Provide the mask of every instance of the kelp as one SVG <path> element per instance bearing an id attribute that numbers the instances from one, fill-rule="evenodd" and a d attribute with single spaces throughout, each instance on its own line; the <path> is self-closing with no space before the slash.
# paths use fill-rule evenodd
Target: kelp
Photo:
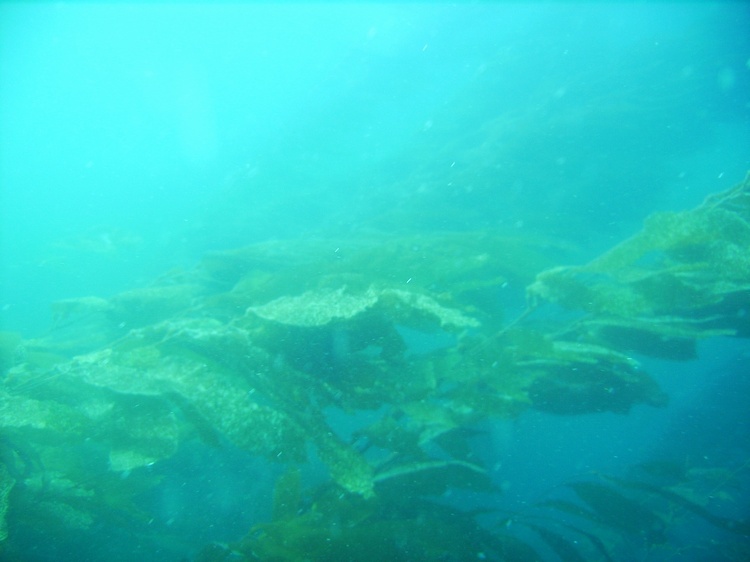
<path id="1" fill-rule="evenodd" d="M 671 532 L 689 514 L 725 532 L 727 545 L 736 540 L 745 541 L 750 531 L 747 521 L 717 515 L 690 497 L 698 484 L 688 471 L 675 471 L 670 468 L 669 475 L 673 481 L 669 484 L 658 484 L 651 482 L 651 472 L 641 472 L 645 478 L 623 478 L 601 473 L 596 479 L 576 480 L 567 483 L 558 490 L 569 489 L 574 493 L 576 501 L 555 495 L 537 503 L 520 513 L 515 513 L 502 528 L 510 528 L 509 521 L 531 528 L 563 559 L 575 560 L 581 555 L 588 559 L 574 535 L 583 535 L 603 559 L 613 561 L 613 548 L 608 548 L 603 539 L 607 537 L 635 540 L 650 549 L 675 542 Z M 725 478 L 709 492 L 709 496 L 716 495 L 729 479 Z M 654 460 L 650 462 L 660 468 L 666 463 Z M 697 541 L 690 548 L 701 548 L 701 542 Z M 704 491 L 700 496 L 707 497 Z"/>
<path id="2" fill-rule="evenodd" d="M 566 500 L 556 499 L 550 499 L 534 504 L 533 509 L 550 509 L 558 512 L 555 516 L 541 515 L 537 513 L 515 513 L 512 517 L 500 519 L 496 527 L 499 532 L 507 531 L 517 525 L 521 525 L 530 529 L 541 536 L 554 552 L 558 554 L 562 560 L 575 560 L 582 556 L 584 560 L 591 559 L 595 555 L 608 562 L 614 561 L 603 538 L 604 534 L 595 513 L 577 504 Z M 583 523 L 575 525 L 566 522 L 569 515 L 582 519 Z M 595 528 L 588 530 L 582 528 L 587 523 L 591 523 Z M 585 537 L 586 541 L 582 543 L 579 537 Z"/>
<path id="3" fill-rule="evenodd" d="M 664 520 L 651 510 L 646 508 L 642 504 L 623 495 L 618 491 L 610 487 L 594 482 L 581 481 L 567 484 L 573 489 L 577 496 L 587 504 L 596 516 L 596 521 L 602 524 L 630 534 L 639 535 L 649 544 L 659 544 L 667 540 L 664 534 L 666 527 Z"/>
<path id="4" fill-rule="evenodd" d="M 300 431 L 294 422 L 281 411 L 253 401 L 250 396 L 254 388 L 250 381 L 227 368 L 226 362 L 240 361 L 242 367 L 255 370 L 254 377 L 258 380 L 263 378 L 269 362 L 265 354 L 248 343 L 242 331 L 225 327 L 212 321 L 190 321 L 160 324 L 144 331 L 134 330 L 115 347 L 78 357 L 60 369 L 63 377 L 79 381 L 92 387 L 105 389 L 115 394 L 114 400 L 124 400 L 120 396 L 169 397 L 176 394 L 192 405 L 209 424 L 237 445 L 262 455 L 273 457 L 283 451 L 290 458 L 300 458 Z M 232 352 L 229 358 L 223 356 L 222 352 Z"/>
<path id="5" fill-rule="evenodd" d="M 285 560 L 305 559 L 322 560 L 346 558 L 370 560 L 373 548 L 395 560 L 432 559 L 547 560 L 538 544 L 519 528 L 531 529 L 557 559 L 575 561 L 599 559 L 607 561 L 618 559 L 621 547 L 631 557 L 634 543 L 648 549 L 671 547 L 671 528 L 677 524 L 675 511 L 681 508 L 732 534 L 747 537 L 745 522 L 715 516 L 670 489 L 638 480 L 625 480 L 607 475 L 593 479 L 568 482 L 564 487 L 572 491 L 577 501 L 553 497 L 539 502 L 510 517 L 501 517 L 491 508 L 467 513 L 431 500 L 430 495 L 445 493 L 438 483 L 450 481 L 458 489 L 469 489 L 472 485 L 457 473 L 447 478 L 432 473 L 433 469 L 459 467 L 478 473 L 481 468 L 460 463 L 416 463 L 411 466 L 403 465 L 397 471 L 383 470 L 376 496 L 367 499 L 354 495 L 338 495 L 327 484 L 312 490 L 302 490 L 298 471 L 292 470 L 277 481 L 273 522 L 256 526 L 241 542 L 231 545 L 231 550 L 238 559 Z M 416 474 L 433 477 L 433 485 L 424 487 L 415 479 L 411 485 L 398 478 Z M 480 515 L 484 520 L 497 518 L 493 526 L 476 523 Z M 433 529 L 435 535 L 431 541 L 425 535 L 424 524 Z"/>
<path id="6" fill-rule="evenodd" d="M 586 340 L 667 358 L 692 358 L 692 353 L 686 341 L 722 335 L 746 335 L 743 317 L 736 312 L 750 302 L 750 204 L 750 173 L 743 182 L 734 188 L 707 198 L 700 206 L 690 211 L 657 213 L 647 219 L 641 231 L 584 266 L 557 267 L 540 273 L 526 290 L 530 309 L 549 303 L 586 313 L 586 317 L 570 329 L 571 333 Z M 665 346 L 656 345 L 659 338 L 665 338 Z"/>
<path id="7" fill-rule="evenodd" d="M 479 327 L 480 323 L 457 310 L 445 307 L 427 295 L 398 289 L 377 289 L 371 286 L 365 292 L 355 293 L 347 291 L 345 286 L 334 290 L 309 291 L 297 297 L 282 297 L 260 306 L 251 307 L 246 311 L 264 319 L 281 324 L 303 327 L 317 327 L 326 325 L 332 322 L 350 320 L 371 309 L 380 308 L 384 313 L 388 313 L 393 322 L 406 325 L 419 324 L 419 317 L 426 317 L 426 326 L 448 329 L 463 329 Z"/>
<path id="8" fill-rule="evenodd" d="M 750 522 L 746 520 L 737 520 L 719 516 L 714 514 L 704 507 L 682 495 L 676 491 L 666 488 L 657 486 L 641 481 L 632 481 L 612 477 L 608 477 L 609 480 L 622 488 L 636 490 L 658 495 L 665 499 L 671 503 L 695 514 L 713 525 L 726 531 L 744 536 L 750 535 Z"/>
<path id="9" fill-rule="evenodd" d="M 655 406 L 665 406 L 667 398 L 653 379 L 632 356 L 601 344 L 569 339 L 568 333 L 547 335 L 527 328 L 512 327 L 467 349 L 457 366 L 463 373 L 473 372 L 480 390 L 493 390 L 485 402 L 484 409 L 495 401 L 495 411 L 486 413 L 498 414 L 504 410 L 511 416 L 530 406 L 540 410 L 561 414 L 574 414 L 609 411 L 617 413 L 627 413 L 634 404 L 643 403 Z M 463 377 L 457 393 L 472 392 L 471 378 Z M 476 411 L 483 411 L 483 405 L 477 404 Z M 474 395 L 481 402 L 480 393 Z"/>
<path id="10" fill-rule="evenodd" d="M 262 552 L 266 560 L 294 560 L 307 547 L 312 559 L 345 558 L 367 559 L 376 551 L 398 560 L 408 551 L 458 560 L 467 555 L 467 536 L 490 558 L 539 559 L 533 548 L 511 533 L 492 534 L 476 523 L 474 514 L 450 515 L 427 498 L 460 489 L 495 495 L 492 479 L 471 453 L 476 426 L 488 420 L 514 418 L 530 408 L 565 415 L 599 412 L 627 413 L 636 404 L 664 405 L 667 398 L 633 353 L 688 360 L 700 338 L 750 335 L 743 311 L 749 303 L 750 179 L 736 188 L 711 198 L 692 211 L 652 215 L 640 233 L 585 265 L 549 268 L 544 243 L 490 231 L 352 236 L 345 240 L 309 238 L 297 241 L 269 241 L 239 249 L 209 254 L 194 271 L 170 275 L 151 286 L 106 298 L 80 297 L 53 304 L 55 326 L 45 337 L 30 341 L 9 333 L 0 334 L 0 431 L 40 459 L 27 462 L 10 446 L 11 505 L 4 517 L 14 517 L 13 502 L 34 506 L 36 516 L 89 529 L 100 514 L 121 511 L 139 518 L 128 483 L 180 455 L 181 445 L 195 438 L 216 451 L 228 446 L 302 470 L 310 458 L 326 467 L 329 477 L 312 504 L 293 498 L 305 493 L 294 471 L 280 483 L 274 519 L 246 538 L 253 550 L 234 545 L 230 552 Z M 569 485 L 579 502 L 555 499 L 537 508 L 578 518 L 587 525 L 659 542 L 664 530 L 664 517 L 617 486 L 585 482 Z M 533 278 L 527 289 L 528 311 L 504 326 L 501 292 Z M 535 531 L 557 554 L 575 560 L 567 532 L 544 525 Z M 664 490 L 656 496 L 706 518 L 693 504 Z M 333 423 L 337 415 L 351 420 L 353 429 Z M 387 546 L 377 542 L 379 535 L 394 538 Z M 713 519 L 723 527 L 742 523 Z M 455 541 L 435 542 L 436 533 Z M 33 494 L 51 491 L 41 502 Z"/>
<path id="11" fill-rule="evenodd" d="M 577 534 L 585 537 L 606 562 L 612 562 L 612 558 L 606 546 L 600 537 L 595 534 L 574 526 L 566 524 L 562 522 L 556 522 L 560 526 L 566 528 Z"/>
<path id="12" fill-rule="evenodd" d="M 497 493 L 498 489 L 492 482 L 486 471 L 483 467 L 468 462 L 455 460 L 429 460 L 421 462 L 402 463 L 390 468 L 380 468 L 376 473 L 374 479 L 376 484 L 382 489 L 387 480 L 387 487 L 392 490 L 396 488 L 403 497 L 420 497 L 432 495 L 442 495 L 451 487 L 468 489 L 488 493 Z"/>
<path id="13" fill-rule="evenodd" d="M 296 476 L 292 473 L 279 479 L 275 494 L 274 521 L 256 526 L 241 542 L 232 545 L 232 550 L 243 559 L 284 561 L 299 560 L 432 560 L 445 559 L 467 561 L 480 559 L 495 560 L 517 560 L 521 562 L 536 562 L 542 560 L 530 545 L 510 535 L 497 535 L 479 526 L 471 513 L 461 511 L 421 498 L 416 494 L 403 494 L 401 484 L 391 477 L 381 480 L 382 491 L 377 497 L 366 499 L 353 495 L 342 495 L 326 484 L 310 492 L 311 500 L 304 501 Z"/>
<path id="14" fill-rule="evenodd" d="M 586 559 L 580 554 L 574 545 L 574 543 L 563 536 L 554 532 L 547 528 L 538 525 L 528 524 L 528 526 L 534 530 L 555 553 L 560 559 L 566 562 L 585 562 Z"/>
<path id="15" fill-rule="evenodd" d="M 311 238 L 262 242 L 244 248 L 208 253 L 201 263 L 200 270 L 207 279 L 225 289 L 240 289 L 253 304 L 286 295 L 322 288 L 335 289 L 344 282 L 354 289 L 363 290 L 374 283 L 395 286 L 412 285 L 421 290 L 429 290 L 434 294 L 450 293 L 456 298 L 478 296 L 482 291 L 495 288 L 506 282 L 525 284 L 538 272 L 553 265 L 551 254 L 560 250 L 560 241 L 531 235 L 521 236 L 516 231 L 502 232 L 488 229 L 475 231 L 429 232 L 364 232 L 344 238 Z"/>
<path id="16" fill-rule="evenodd" d="M 6 431 L 18 430 L 27 433 L 44 433 L 62 437 L 67 440 L 79 438 L 84 433 L 84 429 L 89 421 L 85 415 L 66 405 L 55 401 L 45 400 L 38 400 L 24 396 L 19 396 L 4 390 L 0 394 L 0 426 Z"/>

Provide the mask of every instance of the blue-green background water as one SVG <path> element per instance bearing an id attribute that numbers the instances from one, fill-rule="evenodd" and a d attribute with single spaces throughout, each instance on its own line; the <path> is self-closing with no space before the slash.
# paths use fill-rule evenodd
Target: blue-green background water
<path id="1" fill-rule="evenodd" d="M 148 284 L 173 268 L 192 268 L 205 253 L 271 240 L 342 239 L 373 232 L 429 232 L 499 228 L 561 242 L 559 265 L 588 260 L 636 232 L 647 215 L 660 210 L 683 210 L 740 181 L 750 166 L 750 12 L 745 3 L 485 3 L 471 4 L 291 4 L 4 3 L 0 8 L 0 327 L 37 338 L 50 328 L 49 303 L 66 298 L 109 295 Z M 489 428 L 491 439 L 479 447 L 498 466 L 509 509 L 538 498 L 572 475 L 610 470 L 666 453 L 689 458 L 716 455 L 716 462 L 744 462 L 748 456 L 748 423 L 739 396 L 747 397 L 750 350 L 745 340 L 715 339 L 702 344 L 698 360 L 688 363 L 652 362 L 646 365 L 672 398 L 666 409 L 638 407 L 627 417 L 604 414 L 562 418 L 536 412 Z M 175 469 L 154 503 L 159 516 L 173 528 L 184 526 L 185 557 L 210 540 L 233 540 L 266 515 L 273 470 L 260 462 L 249 477 L 246 458 L 197 458 Z M 93 541 L 87 559 L 113 559 L 109 551 L 128 547 L 114 531 L 109 540 Z M 49 544 L 28 560 L 80 559 Z M 516 287 L 507 307 L 514 312 L 523 308 L 523 287 Z"/>

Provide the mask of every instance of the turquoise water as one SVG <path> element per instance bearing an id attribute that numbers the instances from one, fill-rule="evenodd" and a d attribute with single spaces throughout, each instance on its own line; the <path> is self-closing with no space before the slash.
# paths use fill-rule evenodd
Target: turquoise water
<path id="1" fill-rule="evenodd" d="M 747 560 L 748 421 L 744 411 L 750 355 L 744 231 L 723 215 L 701 231 L 717 234 L 670 250 L 666 262 L 656 248 L 628 266 L 654 274 L 634 280 L 632 269 L 576 271 L 575 282 L 593 289 L 588 302 L 526 291 L 544 270 L 587 263 L 637 234 L 656 212 L 685 212 L 742 181 L 750 166 L 750 11 L 743 3 L 488 4 L 127 4 L 8 3 L 0 6 L 0 317 L 3 356 L 2 455 L 6 473 L 8 535 L 0 551 L 9 560 L 364 560 L 354 545 L 401 560 L 593 560 Z M 717 300 L 672 284 L 719 255 L 716 239 L 736 253 L 710 268 Z M 605 274 L 654 302 L 625 314 Z M 613 515 L 596 503 L 611 492 L 630 501 Z M 464 537 L 451 547 L 425 539 L 424 521 L 439 535 Z M 348 480 L 361 460 L 375 475 L 367 485 Z M 423 492 L 419 478 L 435 470 L 439 491 Z M 303 528 L 330 547 L 294 543 Z M 284 512 L 277 497 L 293 493 L 296 473 L 302 489 Z M 638 528 L 635 504 L 659 524 Z M 482 472 L 487 489 L 469 489 L 470 476 Z M 749 215 L 732 203 L 720 208 L 746 222 Z M 550 306 L 523 314 L 536 294 Z M 636 336 L 607 332 L 639 323 Z M 242 422 L 259 410 L 270 418 Z"/>

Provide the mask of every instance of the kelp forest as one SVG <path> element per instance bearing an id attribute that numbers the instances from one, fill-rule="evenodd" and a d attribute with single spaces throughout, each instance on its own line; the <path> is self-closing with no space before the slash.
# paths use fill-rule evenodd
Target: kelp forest
<path id="1" fill-rule="evenodd" d="M 635 406 L 663 407 L 669 398 L 642 364 L 643 357 L 690 362 L 703 339 L 750 337 L 750 176 L 741 185 L 709 197 L 693 210 L 651 213 L 637 233 L 580 265 L 555 264 L 556 242 L 485 229 L 379 234 L 374 230 L 341 240 L 322 237 L 261 242 L 232 250 L 208 252 L 193 269 L 169 271 L 149 285 L 104 298 L 88 296 L 53 303 L 54 328 L 36 340 L 9 333 L 1 334 L 0 441 L 0 537 L 3 560 L 24 560 L 30 538 L 81 541 L 110 527 L 122 528 L 141 552 L 163 552 L 162 560 L 235 561 L 445 561 L 635 560 L 631 553 L 664 550 L 664 561 L 679 552 L 678 530 L 703 525 L 721 538 L 690 543 L 712 560 L 746 560 L 750 553 L 750 521 L 714 510 L 709 500 L 747 484 L 748 466 L 673 465 L 656 462 L 631 467 L 626 474 L 582 474 L 521 511 L 503 508 L 503 493 L 489 465 L 475 452 L 485 424 L 537 410 L 561 417 L 610 412 L 626 415 Z M 253 462 L 269 465 L 274 476 L 261 510 L 266 515 L 226 542 L 211 541 L 191 554 L 150 509 L 149 497 L 166 476 L 163 467 L 191 456 L 227 454 L 250 460 L 245 478 L 252 479 Z M 500 296 L 507 285 L 525 286 L 525 303 L 511 314 Z M 477 507 L 468 509 L 450 499 L 470 494 Z"/>

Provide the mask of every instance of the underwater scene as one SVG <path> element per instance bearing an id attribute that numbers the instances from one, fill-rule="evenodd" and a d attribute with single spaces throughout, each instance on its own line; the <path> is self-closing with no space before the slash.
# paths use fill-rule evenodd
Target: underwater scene
<path id="1" fill-rule="evenodd" d="M 750 27 L 750 5 L 741 2 L 653 3 L 125 3 L 1 3 L 0 9 L 0 557 L 2 562 L 366 562 L 370 561 L 647 562 L 750 561 Z"/>

